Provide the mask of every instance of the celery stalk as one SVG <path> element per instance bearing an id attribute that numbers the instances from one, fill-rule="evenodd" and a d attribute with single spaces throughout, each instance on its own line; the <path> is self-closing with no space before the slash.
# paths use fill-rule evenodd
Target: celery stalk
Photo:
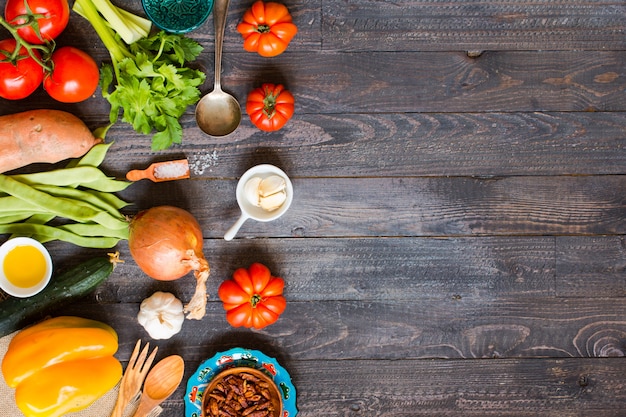
<path id="1" fill-rule="evenodd" d="M 107 22 L 100 14 L 96 6 L 92 0 L 76 0 L 72 9 L 77 13 L 89 21 L 109 52 L 112 58 L 114 67 L 120 61 L 126 57 L 130 57 L 131 55 L 127 48 L 122 46 L 115 36 L 115 32 Z"/>
<path id="2" fill-rule="evenodd" d="M 161 30 L 150 36 L 151 22 L 115 6 L 108 0 L 75 0 L 73 10 L 90 22 L 111 56 L 112 64 L 103 63 L 100 72 L 100 84 L 103 96 L 111 105 L 109 116 L 110 122 L 114 123 L 120 119 L 132 125 L 136 132 L 147 134 L 155 132 L 152 138 L 152 150 L 163 150 L 176 143 L 181 143 L 183 130 L 179 120 L 189 106 L 197 103 L 201 94 L 199 87 L 207 77 L 202 71 L 186 66 L 187 62 L 195 59 L 202 51 L 202 47 L 197 41 L 180 34 L 171 34 Z"/>
<path id="3" fill-rule="evenodd" d="M 147 37 L 152 29 L 152 22 L 148 19 L 142 17 L 132 13 L 124 9 L 118 8 L 118 10 L 121 15 L 127 22 L 132 23 L 134 28 L 136 32 L 143 35 L 143 37 Z"/>

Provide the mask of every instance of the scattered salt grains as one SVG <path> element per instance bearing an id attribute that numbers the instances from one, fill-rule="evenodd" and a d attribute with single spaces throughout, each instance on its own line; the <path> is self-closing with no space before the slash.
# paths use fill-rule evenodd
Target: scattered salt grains
<path id="1" fill-rule="evenodd" d="M 155 167 L 154 173 L 154 177 L 163 179 L 166 178 L 176 178 L 184 176 L 188 174 L 188 164 L 184 162 L 171 162 L 173 163 L 162 164 Z"/>
<path id="2" fill-rule="evenodd" d="M 190 168 L 195 175 L 201 175 L 208 169 L 212 167 L 217 165 L 218 160 L 218 156 L 216 151 L 203 154 L 194 154 L 189 157 L 190 161 Z"/>

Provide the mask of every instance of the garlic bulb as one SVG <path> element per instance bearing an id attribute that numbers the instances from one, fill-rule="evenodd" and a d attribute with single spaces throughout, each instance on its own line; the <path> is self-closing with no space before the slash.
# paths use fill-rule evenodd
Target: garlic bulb
<path id="1" fill-rule="evenodd" d="M 140 306 L 140 310 L 137 317 L 138 321 L 153 339 L 168 339 L 179 332 L 185 319 L 182 302 L 170 293 L 158 291 L 151 296 L 143 300 Z"/>
<path id="2" fill-rule="evenodd" d="M 273 211 L 279 208 L 286 200 L 286 183 L 285 179 L 278 175 L 272 175 L 266 178 L 254 177 L 247 181 L 244 188 L 244 192 L 247 198 L 250 203 L 267 211 Z"/>

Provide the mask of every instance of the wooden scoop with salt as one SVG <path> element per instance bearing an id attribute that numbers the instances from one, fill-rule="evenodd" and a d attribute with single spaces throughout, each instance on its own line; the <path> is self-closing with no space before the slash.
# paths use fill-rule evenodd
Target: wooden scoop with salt
<path id="1" fill-rule="evenodd" d="M 190 178 L 188 159 L 183 159 L 181 160 L 167 161 L 154 163 L 144 170 L 131 170 L 126 174 L 126 178 L 130 181 L 137 181 L 143 179 L 149 179 L 154 182 L 159 182 Z"/>

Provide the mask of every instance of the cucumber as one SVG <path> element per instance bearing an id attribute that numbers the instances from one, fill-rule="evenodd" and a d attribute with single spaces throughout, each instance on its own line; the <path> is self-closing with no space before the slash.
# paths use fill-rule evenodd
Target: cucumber
<path id="1" fill-rule="evenodd" d="M 53 309 L 63 306 L 92 292 L 110 276 L 114 268 L 115 262 L 109 257 L 96 257 L 87 260 L 68 270 L 53 279 L 44 290 L 33 296 L 26 298 L 18 298 L 12 297 L 0 302 L 0 337 L 4 336 L 21 329 L 42 317 Z"/>

